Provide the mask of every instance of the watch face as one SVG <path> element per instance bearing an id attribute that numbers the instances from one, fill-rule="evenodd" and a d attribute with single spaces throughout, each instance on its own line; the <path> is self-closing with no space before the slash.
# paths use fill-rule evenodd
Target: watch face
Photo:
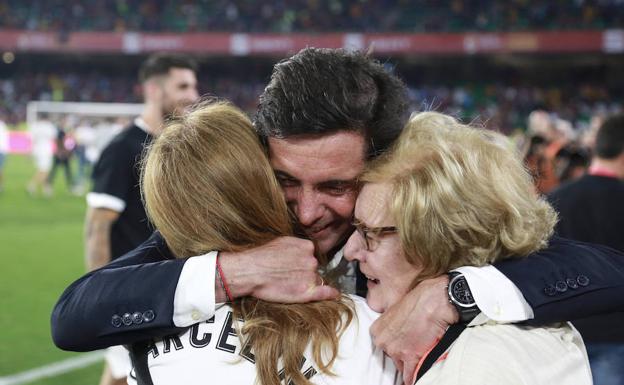
<path id="1" fill-rule="evenodd" d="M 466 306 L 467 307 L 476 304 L 470 290 L 464 277 L 461 276 L 451 282 L 451 297 L 456 301 L 458 305 Z"/>

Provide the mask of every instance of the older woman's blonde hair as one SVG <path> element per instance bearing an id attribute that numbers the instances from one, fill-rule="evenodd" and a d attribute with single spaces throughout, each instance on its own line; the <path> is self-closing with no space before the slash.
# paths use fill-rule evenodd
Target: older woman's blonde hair
<path id="1" fill-rule="evenodd" d="M 212 102 L 200 105 L 183 117 L 168 123 L 163 132 L 153 143 L 146 157 L 142 175 L 142 191 L 148 215 L 177 258 L 199 255 L 212 250 L 237 251 L 261 245 L 278 237 L 292 234 L 290 219 L 282 192 L 249 119 L 243 112 L 225 102 Z M 236 299 L 232 305 L 236 316 L 245 320 L 241 338 L 253 346 L 259 382 L 265 385 L 279 385 L 278 360 L 282 359 L 286 377 L 299 384 L 311 383 L 300 373 L 300 362 L 307 344 L 311 341 L 314 358 L 321 370 L 328 373 L 338 351 L 338 337 L 352 320 L 353 314 L 348 302 L 344 300 L 285 305 L 265 302 L 254 298 Z"/>
<path id="2" fill-rule="evenodd" d="M 399 230 L 400 239 L 408 261 L 424 268 L 415 282 L 444 273 L 450 269 L 466 265 L 479 266 L 513 256 L 524 256 L 545 246 L 553 231 L 558 216 L 547 202 L 536 194 L 529 174 L 505 137 L 497 133 L 461 124 L 452 117 L 433 112 L 424 112 L 412 117 L 392 150 L 372 164 L 362 178 L 364 182 L 387 183 L 391 185 L 393 192 L 389 208 Z"/>

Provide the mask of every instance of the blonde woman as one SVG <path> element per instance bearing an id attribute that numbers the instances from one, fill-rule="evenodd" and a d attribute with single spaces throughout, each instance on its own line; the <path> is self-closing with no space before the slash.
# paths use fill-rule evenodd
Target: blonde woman
<path id="1" fill-rule="evenodd" d="M 338 300 L 289 305 L 264 302 L 254 298 L 242 298 L 220 306 L 211 320 L 193 326 L 179 334 L 159 340 L 136 344 L 130 348 L 135 368 L 129 377 L 130 384 L 241 384 L 277 385 L 281 383 L 312 384 L 394 384 L 396 379 L 394 366 L 383 356 L 383 352 L 374 350 L 368 330 L 376 316 L 361 299 L 346 296 Z M 249 120 L 242 112 L 228 104 L 214 103 L 200 106 L 180 119 L 169 123 L 162 134 L 153 144 L 146 159 L 142 179 L 143 194 L 148 214 L 174 254 L 181 258 L 207 253 L 212 250 L 237 251 L 267 243 L 279 236 L 293 235 L 290 220 L 283 194 Z M 224 288 L 227 293 L 227 277 L 222 277 Z"/>
<path id="2" fill-rule="evenodd" d="M 392 151 L 376 161 L 363 176 L 364 185 L 358 198 L 354 214 L 357 231 L 349 238 L 344 255 L 350 260 L 358 260 L 361 272 L 368 278 L 367 302 L 374 311 L 383 312 L 424 279 L 440 275 L 460 266 L 481 266 L 513 256 L 527 255 L 546 246 L 557 218 L 553 209 L 533 192 L 531 178 L 502 135 L 462 125 L 452 118 L 441 114 L 429 112 L 416 115 L 408 124 Z M 583 342 L 578 332 L 568 323 L 542 327 L 526 327 L 515 325 L 491 324 L 481 315 L 469 325 L 419 380 L 417 384 L 568 384 L 580 385 L 591 384 L 591 375 Z"/>

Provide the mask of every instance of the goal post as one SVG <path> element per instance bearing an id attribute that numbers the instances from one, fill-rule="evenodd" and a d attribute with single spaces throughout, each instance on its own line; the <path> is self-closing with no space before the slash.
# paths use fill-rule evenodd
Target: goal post
<path id="1" fill-rule="evenodd" d="M 86 161 L 92 165 L 98 158 L 101 152 L 114 136 L 118 133 L 143 111 L 144 105 L 139 103 L 110 103 L 76 102 L 30 101 L 27 105 L 27 121 L 28 132 L 24 133 L 29 139 L 24 152 L 32 152 L 39 148 L 41 153 L 50 153 L 54 145 L 53 143 L 55 128 L 61 128 L 69 135 L 66 140 L 68 147 L 75 149 L 82 170 Z"/>
<path id="2" fill-rule="evenodd" d="M 27 104 L 27 123 L 30 128 L 38 120 L 37 117 L 40 113 L 61 114 L 69 114 L 86 117 L 134 117 L 140 115 L 144 105 L 139 103 L 104 103 L 82 102 L 63 102 L 41 101 L 32 101 Z"/>

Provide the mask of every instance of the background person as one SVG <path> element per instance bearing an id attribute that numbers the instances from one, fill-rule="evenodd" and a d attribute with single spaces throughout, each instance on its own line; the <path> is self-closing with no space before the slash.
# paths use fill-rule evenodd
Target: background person
<path id="1" fill-rule="evenodd" d="M 354 297 L 303 304 L 283 304 L 266 302 L 252 297 L 242 297 L 219 307 L 211 321 L 194 325 L 173 338 L 176 347 L 173 351 L 165 347 L 172 342 L 166 338 L 133 346 L 134 375 L 129 376 L 131 385 L 136 382 L 167 384 L 205 384 L 205 376 L 198 374 L 206 370 L 222 384 L 249 384 L 278 385 L 283 378 L 298 384 L 395 384 L 396 371 L 380 350 L 374 350 L 367 330 L 377 314 L 370 311 L 362 299 Z M 153 144 L 146 159 L 142 182 L 146 208 L 151 219 L 178 258 L 207 253 L 213 265 L 219 266 L 219 256 L 213 250 L 234 251 L 265 244 L 280 236 L 292 236 L 291 223 L 284 197 L 250 121 L 243 112 L 225 103 L 212 103 L 198 107 L 180 119 L 168 124 L 164 132 Z M 220 275 L 223 285 L 227 288 L 226 275 Z M 292 242 L 302 241 L 291 237 Z"/>
<path id="2" fill-rule="evenodd" d="M 77 168 L 76 179 L 74 192 L 78 195 L 83 195 L 87 186 L 87 179 L 90 174 L 91 164 L 90 154 L 88 152 L 95 146 L 97 133 L 91 121 L 87 119 L 81 119 L 73 132 L 73 136 L 75 141 L 75 147 L 74 152 L 76 156 L 78 165 Z"/>
<path id="3" fill-rule="evenodd" d="M 598 130 L 595 139 L 594 154 L 588 173 L 578 180 L 563 185 L 549 194 L 548 199 L 559 213 L 559 221 L 556 227 L 556 233 L 561 236 L 586 242 L 591 242 L 608 246 L 624 252 L 624 237 L 622 231 L 624 225 L 624 115 L 615 115 L 605 120 Z M 624 379 L 624 312 L 619 312 L 572 321 L 579 330 L 586 343 L 595 384 L 600 385 L 620 384 Z"/>
<path id="4" fill-rule="evenodd" d="M 101 267 L 139 245 L 148 238 L 152 231 L 141 200 L 139 185 L 139 167 L 145 146 L 161 133 L 164 120 L 168 117 L 180 112 L 198 99 L 196 75 L 197 66 L 194 61 L 186 57 L 168 54 L 155 54 L 148 58 L 142 66 L 139 75 L 144 94 L 145 104 L 142 114 L 135 119 L 133 123 L 114 138 L 103 151 L 93 169 L 93 189 L 86 197 L 88 208 L 85 223 L 85 243 L 87 269 L 91 271 Z M 107 365 L 102 376 L 101 384 L 124 383 L 129 364 L 127 353 L 120 346 L 109 350 L 107 356 Z"/>
<path id="5" fill-rule="evenodd" d="M 47 177 L 47 183 L 49 186 L 53 186 L 56 173 L 59 167 L 62 167 L 65 175 L 66 186 L 69 191 L 72 191 L 74 186 L 70 163 L 73 152 L 73 148 L 70 147 L 70 143 L 68 143 L 68 139 L 66 129 L 59 125 L 56 128 L 56 133 L 54 141 L 53 163 L 50 171 Z"/>
<path id="6" fill-rule="evenodd" d="M 48 178 L 48 174 L 52 166 L 53 154 L 52 142 L 56 136 L 57 130 L 55 126 L 51 121 L 47 113 L 42 113 L 34 125 L 30 127 L 32 142 L 32 154 L 36 169 L 35 173 L 27 185 L 27 190 L 30 195 L 34 195 L 40 192 L 49 197 L 52 193 L 52 188 L 47 182 Z"/>
<path id="7" fill-rule="evenodd" d="M 346 259 L 358 261 L 360 269 L 368 281 L 367 303 L 374 311 L 383 312 L 398 301 L 422 281 L 460 267 L 481 266 L 516 256 L 525 256 L 546 246 L 557 219 L 555 211 L 532 191 L 532 180 L 518 156 L 510 151 L 506 138 L 498 134 L 462 125 L 449 116 L 430 112 L 413 117 L 391 151 L 376 161 L 362 177 L 364 184 L 356 204 L 354 216 L 357 231 L 351 236 L 345 248 Z M 491 323 L 484 317 L 477 317 L 457 338 L 417 384 L 592 384 L 591 375 L 583 342 L 579 333 L 569 324 L 540 327 L 526 327 Z"/>

